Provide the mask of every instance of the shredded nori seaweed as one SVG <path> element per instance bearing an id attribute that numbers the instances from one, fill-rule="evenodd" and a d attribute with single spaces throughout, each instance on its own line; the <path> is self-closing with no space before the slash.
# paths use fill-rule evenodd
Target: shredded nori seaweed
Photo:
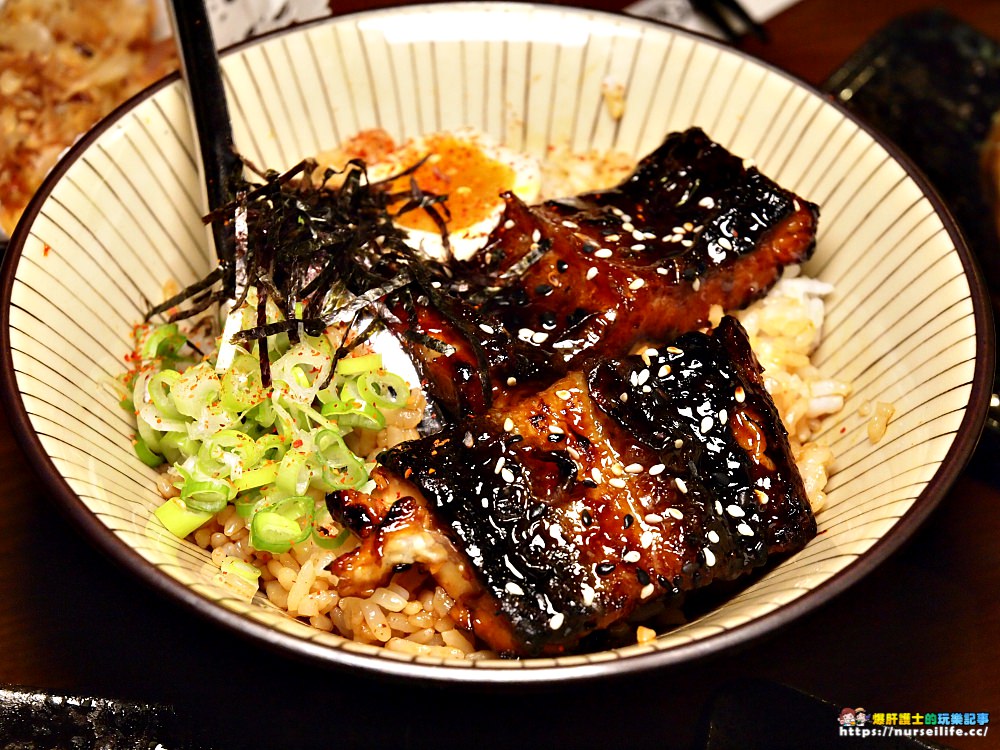
<path id="1" fill-rule="evenodd" d="M 441 232 L 442 243 L 450 259 L 447 224 L 450 217 L 444 196 L 423 191 L 412 177 L 420 162 L 387 179 L 370 184 L 364 162 L 352 159 L 341 173 L 306 159 L 284 173 L 263 172 L 246 163 L 264 182 L 257 184 L 247 183 L 234 200 L 204 217 L 204 222 L 221 222 L 234 239 L 235 253 L 232 259 L 218 258 L 218 265 L 208 275 L 149 311 L 145 319 L 169 311 L 170 321 L 191 317 L 217 302 L 229 300 L 242 305 L 251 286 L 258 294 L 256 326 L 235 333 L 232 342 L 247 345 L 257 341 L 263 383 L 270 384 L 267 337 L 286 332 L 294 342 L 301 332 L 316 336 L 335 321 L 351 320 L 335 358 L 340 358 L 384 324 L 387 300 L 409 298 L 415 291 L 422 296 L 451 282 L 449 265 L 419 256 L 404 242 L 406 233 L 392 222 L 396 216 L 419 209 L 427 213 Z M 277 306 L 285 319 L 268 324 L 265 314 L 268 299 Z M 408 191 L 394 190 L 398 179 L 410 175 Z M 338 186 L 329 186 L 329 180 L 339 173 L 344 177 Z M 369 321 L 364 330 L 350 334 L 360 320 Z"/>

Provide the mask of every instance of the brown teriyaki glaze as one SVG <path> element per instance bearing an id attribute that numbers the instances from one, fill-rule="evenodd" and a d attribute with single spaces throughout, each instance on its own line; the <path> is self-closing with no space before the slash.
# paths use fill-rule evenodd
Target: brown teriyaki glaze
<path id="1" fill-rule="evenodd" d="M 784 434 L 761 383 L 758 366 L 739 323 L 727 317 L 714 335 L 688 333 L 659 355 L 598 361 L 586 370 L 572 372 L 540 392 L 513 398 L 502 408 L 385 452 L 376 471 L 377 493 L 340 492 L 330 497 L 331 512 L 352 524 L 362 537 L 362 546 L 334 563 L 346 590 L 368 590 L 384 582 L 398 563 L 423 564 L 456 601 L 455 617 L 492 648 L 506 655 L 561 654 L 573 649 L 585 635 L 624 619 L 661 597 L 737 577 L 766 562 L 769 554 L 797 550 L 815 533 L 815 524 Z"/>

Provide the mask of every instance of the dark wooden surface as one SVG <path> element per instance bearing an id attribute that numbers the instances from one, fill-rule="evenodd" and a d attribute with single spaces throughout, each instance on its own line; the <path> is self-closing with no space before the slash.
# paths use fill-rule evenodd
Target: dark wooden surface
<path id="1" fill-rule="evenodd" d="M 181 730 L 211 747 L 377 746 L 411 747 L 468 745 L 687 748 L 697 739 L 698 721 L 716 690 L 736 679 L 759 678 L 781 682 L 838 704 L 890 712 L 987 711 L 1000 721 L 1000 547 L 997 543 L 1000 491 L 988 479 L 997 458 L 995 445 L 981 447 L 977 465 L 964 473 L 941 505 L 907 545 L 856 586 L 818 610 L 739 652 L 687 666 L 597 684 L 505 693 L 408 685 L 315 668 L 265 651 L 207 623 L 156 595 L 95 551 L 57 511 L 7 429 L 6 404 L 0 409 L 0 683 L 173 705 Z M 910 0 L 805 0 L 769 22 L 770 44 L 745 41 L 747 50 L 818 84 L 870 35 L 893 17 L 929 4 Z M 994 0 L 937 3 L 995 37 L 1000 37 L 1000 4 Z M 992 737 L 946 740 L 956 748 L 1000 747 L 1000 727 Z M 817 744 L 836 733 L 834 715 L 816 728 Z M 387 3 L 349 0 L 338 6 L 345 12 Z M 762 723 L 782 722 L 782 706 L 775 706 Z"/>

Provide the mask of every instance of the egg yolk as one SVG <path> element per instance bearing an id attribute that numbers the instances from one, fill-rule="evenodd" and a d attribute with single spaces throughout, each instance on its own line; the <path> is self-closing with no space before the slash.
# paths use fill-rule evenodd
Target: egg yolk
<path id="1" fill-rule="evenodd" d="M 446 133 L 428 138 L 425 144 L 430 155 L 416 171 L 393 182 L 392 191 L 409 191 L 411 175 L 424 192 L 447 196 L 446 204 L 450 217 L 448 224 L 449 231 L 457 231 L 471 226 L 488 217 L 501 202 L 499 194 L 514 187 L 515 173 L 511 167 L 487 156 L 474 142 L 459 139 Z M 411 210 L 395 219 L 397 224 L 415 230 L 437 232 L 438 228 L 426 210 Z M 407 200 L 403 198 L 392 206 L 398 211 Z M 447 217 L 441 206 L 435 206 L 443 218 Z M 423 155 L 419 155 L 407 162 L 414 163 Z"/>

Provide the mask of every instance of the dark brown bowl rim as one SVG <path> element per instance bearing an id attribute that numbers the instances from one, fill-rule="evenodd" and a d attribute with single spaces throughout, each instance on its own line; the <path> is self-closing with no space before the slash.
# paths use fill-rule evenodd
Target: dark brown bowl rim
<path id="1" fill-rule="evenodd" d="M 287 634 L 233 612 L 205 598 L 153 566 L 97 519 L 61 476 L 34 431 L 16 384 L 8 325 L 0 325 L 0 393 L 10 409 L 10 419 L 19 443 L 59 505 L 97 548 L 155 590 L 201 616 L 272 650 L 331 668 L 359 669 L 388 677 L 443 683 L 477 683 L 496 686 L 507 684 L 575 682 L 676 665 L 745 646 L 826 603 L 872 571 L 911 536 L 943 498 L 973 454 L 985 424 L 992 388 L 995 352 L 991 305 L 979 268 L 946 205 L 917 167 L 893 144 L 836 101 L 802 79 L 713 38 L 656 21 L 613 12 L 533 3 L 504 3 L 519 8 L 547 8 L 667 29 L 732 52 L 822 97 L 882 146 L 901 166 L 933 205 L 959 255 L 969 284 L 977 335 L 975 371 L 968 405 L 951 447 L 926 487 L 888 533 L 853 562 L 795 600 L 749 622 L 693 642 L 657 651 L 580 664 L 535 667 L 445 666 L 384 658 L 332 647 Z M 0 319 L 8 321 L 15 270 L 31 225 L 53 187 L 84 150 L 132 108 L 179 78 L 175 73 L 134 96 L 94 126 L 66 152 L 31 201 L 12 236 L 0 275 Z M 227 54 L 274 37 L 334 21 L 396 13 L 402 8 L 385 8 L 302 23 L 229 47 Z M 426 11 L 482 7 L 487 3 L 465 2 L 424 5 Z"/>

